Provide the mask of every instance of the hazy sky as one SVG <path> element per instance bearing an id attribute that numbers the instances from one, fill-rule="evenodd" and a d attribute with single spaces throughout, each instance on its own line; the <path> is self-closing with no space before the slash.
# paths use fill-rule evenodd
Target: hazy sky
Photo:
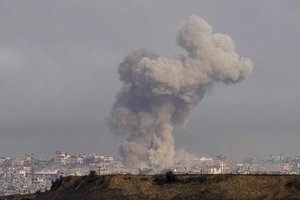
<path id="1" fill-rule="evenodd" d="M 264 155 L 282 152 L 292 156 L 300 156 L 300 93 L 299 89 L 300 59 L 300 1 L 295 0 L 273 1 L 209 0 L 205 1 L 157 0 L 146 1 L 140 0 L 93 0 L 89 1 L 65 0 L 42 1 L 38 0 L 1 0 L 0 6 L 0 155 L 22 156 L 27 152 L 31 152 L 40 157 L 50 158 L 56 150 L 66 150 L 70 152 L 105 153 L 116 155 L 118 146 L 124 139 L 111 133 L 105 123 L 117 92 L 121 86 L 118 79 L 117 66 L 129 52 L 138 48 L 147 47 L 164 56 L 173 56 L 186 53 L 176 45 L 176 35 L 181 21 L 193 14 L 200 16 L 213 26 L 214 31 L 230 35 L 236 43 L 237 53 L 244 57 L 248 57 L 254 62 L 255 68 L 250 78 L 236 85 L 215 85 L 209 93 L 199 105 L 184 128 L 177 128 L 174 134 L 177 148 L 182 148 L 199 155 L 212 155 L 229 152 L 229 145 L 231 140 L 233 156 Z"/>

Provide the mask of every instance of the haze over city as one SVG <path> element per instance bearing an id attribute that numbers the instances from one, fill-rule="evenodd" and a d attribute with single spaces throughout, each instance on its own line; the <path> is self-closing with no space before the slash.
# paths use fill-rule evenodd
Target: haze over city
<path id="1" fill-rule="evenodd" d="M 174 57 L 186 54 L 185 50 L 176 45 L 176 38 L 182 22 L 187 20 L 192 15 L 197 15 L 209 23 L 213 27 L 213 32 L 229 35 L 235 43 L 236 51 L 240 56 L 250 58 L 255 65 L 252 75 L 237 84 L 226 85 L 217 83 L 210 87 L 205 96 L 188 118 L 183 127 L 178 127 L 174 129 L 175 149 L 183 149 L 196 155 L 215 155 L 221 153 L 228 154 L 230 143 L 232 147 L 232 155 L 238 157 L 261 156 L 283 152 L 292 156 L 299 156 L 300 142 L 299 130 L 300 106 L 299 79 L 300 43 L 299 39 L 300 29 L 298 8 L 300 4 L 298 1 L 178 1 L 141 1 L 137 0 L 119 1 L 69 1 L 65 0 L 55 1 L 13 1 L 5 0 L 0 2 L 0 91 L 1 95 L 0 108 L 0 149 L 1 155 L 21 156 L 28 152 L 40 157 L 51 157 L 54 151 L 59 150 L 74 152 L 99 152 L 117 157 L 119 145 L 127 138 L 112 133 L 107 125 L 116 95 L 122 85 L 116 72 L 119 65 L 129 53 L 137 49 L 147 47 L 163 57 Z"/>

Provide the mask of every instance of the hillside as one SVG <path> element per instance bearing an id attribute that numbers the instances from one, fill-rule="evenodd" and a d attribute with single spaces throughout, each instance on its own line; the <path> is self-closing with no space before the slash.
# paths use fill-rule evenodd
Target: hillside
<path id="1" fill-rule="evenodd" d="M 157 175 L 153 176 L 147 175 L 113 175 L 95 176 L 73 177 L 67 177 L 57 180 L 50 191 L 43 193 L 37 193 L 30 195 L 3 197 L 0 200 L 84 200 L 97 200 L 101 199 L 116 200 L 126 199 L 131 200 L 145 199 L 184 200 L 188 199 L 195 200 L 201 199 L 214 200 L 264 200 L 262 199 L 270 200 L 279 199 L 300 200 L 300 175 L 174 175 L 170 173 L 165 175 Z"/>

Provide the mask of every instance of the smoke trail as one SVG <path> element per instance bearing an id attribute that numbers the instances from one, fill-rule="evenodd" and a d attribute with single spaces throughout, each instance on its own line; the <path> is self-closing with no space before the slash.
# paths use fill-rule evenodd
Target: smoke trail
<path id="1" fill-rule="evenodd" d="M 177 37 L 177 43 L 188 52 L 188 56 L 181 56 L 177 58 L 172 58 L 160 57 L 153 52 L 147 49 L 139 49 L 129 54 L 119 66 L 118 71 L 120 78 L 124 85 L 118 95 L 111 111 L 111 116 L 109 121 L 109 125 L 114 132 L 121 134 L 128 134 L 127 140 L 120 146 L 119 151 L 125 165 L 129 167 L 151 167 L 160 169 L 172 166 L 174 160 L 175 152 L 174 148 L 173 127 L 182 125 L 187 119 L 187 117 L 205 94 L 206 87 L 214 81 L 229 83 L 237 83 L 251 74 L 253 67 L 251 60 L 247 58 L 241 58 L 235 51 L 235 45 L 233 40 L 227 35 L 212 32 L 212 27 L 204 20 L 196 16 L 191 16 L 188 20 L 182 24 Z"/>

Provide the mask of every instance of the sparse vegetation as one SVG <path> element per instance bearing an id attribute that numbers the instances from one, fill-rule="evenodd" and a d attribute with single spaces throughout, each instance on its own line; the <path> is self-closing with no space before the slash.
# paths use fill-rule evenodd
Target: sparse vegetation
<path id="1" fill-rule="evenodd" d="M 172 183 L 178 181 L 178 178 L 177 180 L 176 176 L 172 171 L 168 171 L 167 173 L 166 171 L 166 175 L 167 183 Z"/>
<path id="2" fill-rule="evenodd" d="M 155 182 L 159 185 L 161 185 L 169 183 L 174 183 L 179 181 L 179 180 L 176 176 L 172 171 L 168 171 L 164 174 L 156 175 L 155 180 Z"/>
<path id="3" fill-rule="evenodd" d="M 300 179 L 295 179 L 297 178 L 291 180 L 286 183 L 286 187 L 293 189 L 298 189 L 296 190 L 300 191 Z"/>
<path id="4" fill-rule="evenodd" d="M 88 176 L 86 176 L 86 182 L 89 183 L 90 183 L 96 180 L 97 179 L 97 175 L 96 171 L 92 170 L 92 172 L 91 170 Z"/>
<path id="5" fill-rule="evenodd" d="M 161 175 L 156 175 L 155 180 L 155 181 L 158 185 L 162 185 L 166 183 L 167 183 L 167 179 L 165 175 L 159 174 Z"/>
<path id="6" fill-rule="evenodd" d="M 91 177 L 96 177 L 97 175 L 96 171 L 92 170 L 91 170 L 88 176 Z"/>
<path id="7" fill-rule="evenodd" d="M 281 175 L 235 175 L 231 174 L 221 175 L 190 175 L 186 174 L 178 175 L 168 171 L 164 174 L 151 176 L 149 175 L 109 175 L 97 176 L 96 172 L 91 172 L 88 176 L 80 177 L 61 177 L 54 182 L 51 191 L 22 196 L 18 195 L 14 196 L 0 198 L 0 200 L 71 200 L 80 200 L 84 199 L 88 200 L 105 199 L 115 200 L 126 199 L 141 199 L 145 200 L 149 199 L 166 200 L 194 200 L 198 199 L 215 200 L 271 200 L 275 199 L 288 200 L 292 200 L 300 199 L 300 175 L 289 176 Z"/>
<path id="8" fill-rule="evenodd" d="M 60 177 L 56 179 L 57 180 L 50 182 L 52 183 L 51 187 L 51 191 L 54 191 L 58 189 L 61 185 L 63 181 L 63 177 L 61 175 Z"/>

